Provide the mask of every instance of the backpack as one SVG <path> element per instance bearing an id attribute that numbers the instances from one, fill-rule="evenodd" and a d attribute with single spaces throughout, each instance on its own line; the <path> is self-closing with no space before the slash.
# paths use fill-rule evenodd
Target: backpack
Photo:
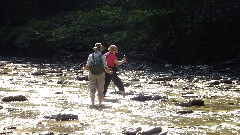
<path id="1" fill-rule="evenodd" d="M 94 52 L 92 55 L 92 61 L 90 63 L 90 72 L 94 75 L 99 75 L 103 73 L 104 71 L 104 65 L 102 60 L 102 56 L 104 55 L 100 54 L 98 57 L 94 57 Z"/>

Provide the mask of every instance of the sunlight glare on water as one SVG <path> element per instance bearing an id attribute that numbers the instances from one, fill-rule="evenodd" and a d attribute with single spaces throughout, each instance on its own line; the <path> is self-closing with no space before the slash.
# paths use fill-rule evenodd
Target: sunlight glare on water
<path id="1" fill-rule="evenodd" d="M 199 82 L 192 82 L 186 79 L 187 71 L 192 68 L 185 67 L 184 72 L 172 71 L 166 68 L 164 72 L 137 71 L 123 70 L 119 75 L 126 85 L 126 92 L 132 92 L 124 98 L 120 95 L 111 93 L 117 91 L 111 82 L 106 98 L 104 99 L 102 107 L 90 107 L 90 102 L 88 86 L 88 81 L 84 80 L 75 80 L 76 76 L 81 75 L 87 75 L 87 71 L 81 74 L 72 69 L 62 70 L 63 76 L 56 73 L 48 73 L 44 75 L 34 76 L 30 74 L 40 69 L 37 64 L 32 66 L 29 64 L 16 65 L 12 64 L 0 69 L 8 72 L 8 74 L 0 74 L 0 96 L 3 97 L 11 95 L 23 95 L 27 97 L 28 101 L 20 102 L 1 102 L 0 117 L 1 129 L 11 126 L 16 127 L 19 132 L 41 132 L 48 131 L 57 133 L 82 134 L 121 134 L 123 130 L 136 129 L 141 127 L 142 131 L 146 131 L 155 127 L 159 127 L 171 134 L 202 134 L 213 133 L 230 135 L 235 134 L 239 131 L 239 99 L 240 93 L 234 90 L 239 88 L 237 81 L 233 81 L 233 84 L 229 85 L 222 84 L 215 87 L 208 87 L 211 80 L 200 80 L 195 76 L 193 78 Z M 62 121 L 58 121 L 54 119 L 47 119 L 46 117 L 58 115 L 56 114 L 73 114 L 78 116 L 78 120 Z M 204 100 L 205 106 L 197 107 L 198 106 L 188 107 L 177 106 L 174 104 L 178 103 L 191 101 L 193 99 L 200 99 Z M 152 100 L 143 102 L 135 101 L 130 99 L 139 95 L 152 96 L 157 96 L 165 97 L 164 100 Z M 178 75 L 177 79 L 173 79 L 164 81 L 153 82 L 151 78 L 156 78 L 161 77 L 161 79 L 171 77 L 172 73 L 184 73 L 184 76 Z M 59 65 L 42 64 L 47 67 L 40 70 L 48 71 L 56 66 L 56 70 L 61 69 Z M 178 111 L 193 110 L 193 112 L 188 114 L 179 114 Z M 188 92 L 192 93 L 186 99 L 182 94 Z M 96 96 L 95 104 L 97 105 L 98 101 Z M 11 68 L 15 66 L 18 68 Z M 233 88 L 229 90 L 226 88 Z"/>

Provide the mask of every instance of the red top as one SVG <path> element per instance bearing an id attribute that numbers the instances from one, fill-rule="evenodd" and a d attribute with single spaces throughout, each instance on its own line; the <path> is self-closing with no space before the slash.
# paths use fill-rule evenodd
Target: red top
<path id="1" fill-rule="evenodd" d="M 106 62 L 107 60 L 107 65 L 110 67 L 114 67 L 115 65 L 114 61 L 118 58 L 112 53 L 107 52 L 106 54 L 105 52 Z"/>

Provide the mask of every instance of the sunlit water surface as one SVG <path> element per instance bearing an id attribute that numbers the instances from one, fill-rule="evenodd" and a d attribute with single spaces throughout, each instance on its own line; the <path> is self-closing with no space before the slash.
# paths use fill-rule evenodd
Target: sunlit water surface
<path id="1" fill-rule="evenodd" d="M 7 61 L 6 65 L 1 66 L 0 83 L 0 94 L 1 98 L 11 95 L 23 95 L 27 97 L 28 101 L 20 102 L 4 102 L 0 101 L 3 109 L 0 109 L 0 129 L 1 133 L 9 131 L 16 134 L 37 134 L 51 132 L 58 134 L 62 133 L 69 134 L 122 134 L 122 131 L 141 127 L 144 132 L 155 127 L 162 127 L 163 131 L 170 135 L 177 134 L 213 134 L 232 135 L 239 134 L 240 128 L 240 98 L 238 78 L 232 79 L 234 84 L 219 84 L 218 87 L 210 87 L 209 83 L 215 80 L 210 78 L 200 79 L 197 81 L 189 81 L 188 77 L 193 78 L 198 78 L 201 70 L 201 76 L 209 76 L 217 74 L 210 72 L 204 73 L 206 66 L 201 66 L 194 70 L 189 71 L 189 67 L 171 66 L 158 65 L 153 67 L 146 65 L 146 69 L 135 71 L 137 63 L 130 63 L 120 68 L 120 76 L 126 86 L 126 92 L 130 92 L 135 94 L 125 96 L 125 98 L 118 94 L 110 94 L 117 90 L 111 82 L 107 96 L 102 104 L 105 106 L 90 108 L 90 103 L 88 87 L 88 81 L 80 81 L 75 78 L 79 76 L 87 76 L 87 71 L 81 73 L 79 69 L 74 69 L 79 63 L 69 63 L 61 64 L 57 63 L 51 64 L 46 63 L 42 64 L 36 64 L 29 62 L 22 64 L 12 63 Z M 168 98 L 165 100 L 153 100 L 144 102 L 134 101 L 130 99 L 140 94 L 149 95 L 160 95 Z M 71 114 L 78 115 L 78 120 L 62 121 L 57 121 L 54 119 L 47 119 L 43 117 L 59 114 Z M 204 101 L 205 105 L 200 107 L 195 106 L 191 107 L 187 107 L 175 106 L 176 103 L 188 101 L 192 99 L 200 99 Z M 48 73 L 44 75 L 33 76 L 32 73 L 40 70 L 45 71 L 60 70 L 63 74 L 55 73 Z M 178 76 L 176 78 L 164 81 L 159 81 L 156 83 L 150 83 L 154 77 Z M 190 98 L 184 98 L 181 94 L 185 92 L 193 92 L 198 97 Z M 176 113 L 182 110 L 193 110 L 193 113 L 185 114 Z M 16 127 L 16 129 L 11 129 L 6 127 Z M 226 90 L 218 88 L 220 87 L 226 88 Z M 226 78 L 232 76 L 223 76 Z M 188 89 L 184 89 L 187 85 Z M 98 102 L 96 97 L 96 105 Z M 59 84 L 59 81 L 64 82 Z"/>

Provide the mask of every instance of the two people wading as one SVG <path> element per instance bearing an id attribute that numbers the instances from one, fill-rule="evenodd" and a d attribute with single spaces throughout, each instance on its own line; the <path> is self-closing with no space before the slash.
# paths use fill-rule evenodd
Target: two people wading
<path id="1" fill-rule="evenodd" d="M 97 91 L 99 105 L 103 104 L 102 103 L 103 99 L 106 95 L 108 87 L 112 79 L 114 83 L 118 88 L 120 92 L 121 90 L 122 95 L 125 96 L 125 90 L 123 84 L 123 83 L 119 77 L 118 77 L 116 72 L 117 70 L 116 66 L 120 65 L 126 62 L 126 58 L 125 57 L 121 60 L 123 61 L 118 61 L 116 55 L 117 51 L 117 47 L 115 45 L 111 45 L 108 49 L 109 52 L 108 52 L 103 55 L 102 52 L 104 49 L 104 45 L 103 47 L 101 43 L 96 43 L 94 47 L 92 49 L 95 51 L 89 55 L 88 58 L 87 63 L 83 68 L 83 70 L 89 70 L 89 77 L 88 75 L 89 81 L 89 88 L 90 92 L 91 106 L 95 106 L 95 96 Z"/>

